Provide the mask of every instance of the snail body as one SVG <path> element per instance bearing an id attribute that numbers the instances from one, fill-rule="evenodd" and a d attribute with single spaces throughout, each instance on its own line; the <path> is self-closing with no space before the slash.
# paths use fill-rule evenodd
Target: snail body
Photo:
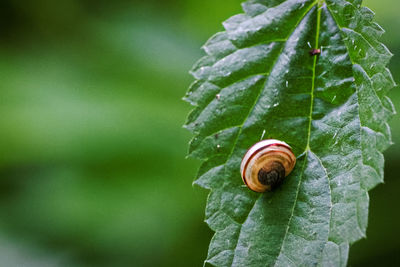
<path id="1" fill-rule="evenodd" d="M 285 177 L 290 174 L 294 167 L 296 162 L 296 158 L 292 151 L 290 146 L 284 142 L 274 139 L 269 139 L 258 142 L 247 151 L 242 160 L 240 169 L 242 178 L 245 184 L 252 190 L 256 192 L 261 192 L 270 191 L 280 184 Z"/>

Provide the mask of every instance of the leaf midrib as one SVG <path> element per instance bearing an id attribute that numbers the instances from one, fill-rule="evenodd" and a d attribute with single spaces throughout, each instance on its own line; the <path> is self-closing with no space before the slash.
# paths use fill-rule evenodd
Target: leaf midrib
<path id="1" fill-rule="evenodd" d="M 305 150 L 302 154 L 304 157 L 304 163 L 300 174 L 299 181 L 297 186 L 295 200 L 293 204 L 289 220 L 288 221 L 285 233 L 281 243 L 280 250 L 274 264 L 276 266 L 279 256 L 282 252 L 283 246 L 290 228 L 291 221 L 293 217 L 294 211 L 296 205 L 298 200 L 298 196 L 304 173 L 304 169 L 306 165 L 307 161 L 308 153 L 311 152 L 310 145 L 311 134 L 312 118 L 313 111 L 314 105 L 314 92 L 315 88 L 316 70 L 317 60 L 318 56 L 314 56 L 313 64 L 313 68 L 312 83 L 310 95 L 311 95 L 310 107 L 309 120 L 308 131 L 307 144 Z M 318 2 L 317 9 L 317 20 L 315 44 L 314 48 L 318 49 L 319 45 L 320 24 L 321 12 L 322 5 L 324 2 L 324 0 Z"/>
<path id="2" fill-rule="evenodd" d="M 325 1 L 326 0 L 315 0 L 310 6 L 302 15 L 290 34 L 287 36 L 290 36 L 296 30 L 298 26 L 308 13 L 317 5 L 318 10 L 317 29 L 317 34 L 315 46 L 318 49 L 321 10 L 320 8 Z M 270 77 L 266 77 L 263 85 L 258 95 L 243 122 L 239 127 L 240 129 L 238 134 L 235 140 L 230 153 L 225 163 L 225 167 L 227 162 L 231 157 L 236 147 L 236 145 L 240 137 L 244 124 L 256 105 Z M 313 69 L 312 86 L 311 94 L 310 115 L 310 119 L 308 131 L 308 138 L 307 145 L 305 151 L 299 157 L 305 154 L 305 158 L 307 157 L 309 149 L 311 127 L 313 107 L 314 97 L 314 90 L 315 72 L 317 57 L 314 57 Z M 288 223 L 287 230 L 282 240 L 281 248 L 282 250 L 283 243 L 286 237 L 290 223 L 290 221 L 293 216 L 293 212 L 295 205 L 297 201 L 299 190 L 301 182 L 301 177 L 300 177 L 298 185 L 296 192 L 296 197 Z M 240 237 L 243 228 L 243 224 L 241 224 L 239 233 L 234 250 L 236 250 Z M 245 219 L 243 223 L 246 221 L 251 211 L 254 207 L 262 195 L 260 195 L 254 202 L 253 206 L 250 210 Z M 277 57 L 273 63 L 271 69 L 275 67 L 276 63 L 279 58 L 279 56 L 284 48 L 283 45 Z M 306 159 L 302 169 L 301 175 L 302 177 L 306 161 Z M 232 265 L 235 258 L 235 253 L 230 264 Z M 280 252 L 277 258 L 278 259 Z"/>
<path id="3" fill-rule="evenodd" d="M 310 149 L 311 130 L 312 122 L 312 117 L 314 105 L 314 93 L 315 87 L 316 71 L 316 67 L 318 56 L 316 55 L 314 56 L 313 67 L 312 85 L 311 92 L 311 98 L 310 109 L 309 118 L 308 133 L 306 149 L 304 150 L 309 151 Z M 322 5 L 324 2 L 324 0 L 320 1 L 318 1 L 317 9 L 317 25 L 315 43 L 315 49 L 318 49 L 319 45 L 320 24 L 321 12 Z"/>
<path id="4" fill-rule="evenodd" d="M 262 93 L 263 89 L 266 85 L 270 77 L 266 77 L 266 78 L 263 85 L 260 90 L 251 108 L 250 108 L 248 113 L 244 119 L 242 124 L 238 126 L 234 126 L 240 128 L 239 132 L 234 142 L 231 150 L 229 156 L 228 154 L 227 159 L 225 163 L 226 164 L 227 162 L 231 157 L 235 149 L 240 136 L 242 132 L 243 126 L 246 121 L 253 110 L 259 99 Z M 302 20 L 303 20 L 306 15 L 320 0 L 315 0 L 310 6 L 302 15 L 290 34 L 287 36 L 290 36 L 298 26 Z M 283 45 L 279 52 L 277 57 L 271 65 L 273 67 L 269 68 L 272 70 L 275 66 L 277 61 L 278 60 L 284 46 Z M 287 38 L 286 40 L 285 44 L 287 42 Z"/>

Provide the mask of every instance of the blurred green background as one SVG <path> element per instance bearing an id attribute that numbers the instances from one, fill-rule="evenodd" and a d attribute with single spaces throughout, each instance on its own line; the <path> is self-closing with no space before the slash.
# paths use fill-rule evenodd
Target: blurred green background
<path id="1" fill-rule="evenodd" d="M 2 0 L 0 4 L 0 254 L 0 266 L 202 266 L 212 234 L 203 220 L 207 192 L 191 186 L 200 162 L 185 158 L 190 133 L 181 127 L 191 107 L 180 99 L 193 79 L 187 73 L 191 66 L 202 54 L 199 48 L 213 33 L 222 30 L 221 21 L 241 11 L 239 0 L 167 0 L 135 1 L 51 0 L 22 1 Z M 400 138 L 400 121 L 397 115 L 392 121 L 394 145 L 386 152 L 386 183 L 371 191 L 370 218 L 367 238 L 355 244 L 351 249 L 349 266 L 400 266 L 399 194 Z M 398 0 L 368 0 L 364 3 L 377 13 L 377 21 L 388 31 L 382 39 L 395 55 L 390 65 L 396 81 L 400 81 L 400 25 Z M 400 109 L 400 90 L 394 89 L 391 93 L 392 100 Z"/>

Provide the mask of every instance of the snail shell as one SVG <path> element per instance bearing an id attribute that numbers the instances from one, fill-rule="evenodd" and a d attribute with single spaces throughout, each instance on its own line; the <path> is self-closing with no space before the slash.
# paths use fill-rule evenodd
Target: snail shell
<path id="1" fill-rule="evenodd" d="M 292 151 L 290 146 L 284 142 L 273 139 L 267 139 L 259 142 L 252 146 L 246 153 L 241 162 L 241 175 L 244 182 L 250 189 L 256 192 L 263 192 L 273 190 L 293 169 L 296 162 L 296 158 Z"/>

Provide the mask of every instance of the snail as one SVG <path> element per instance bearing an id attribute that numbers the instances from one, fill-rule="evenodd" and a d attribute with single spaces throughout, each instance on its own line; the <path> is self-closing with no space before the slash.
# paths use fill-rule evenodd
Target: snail
<path id="1" fill-rule="evenodd" d="M 294 167 L 296 162 L 296 158 L 289 145 L 282 141 L 271 139 L 258 142 L 247 151 L 242 160 L 240 169 L 242 178 L 248 188 L 256 192 L 262 192 L 269 191 L 273 189 L 282 182 L 283 179 L 290 174 Z"/>

